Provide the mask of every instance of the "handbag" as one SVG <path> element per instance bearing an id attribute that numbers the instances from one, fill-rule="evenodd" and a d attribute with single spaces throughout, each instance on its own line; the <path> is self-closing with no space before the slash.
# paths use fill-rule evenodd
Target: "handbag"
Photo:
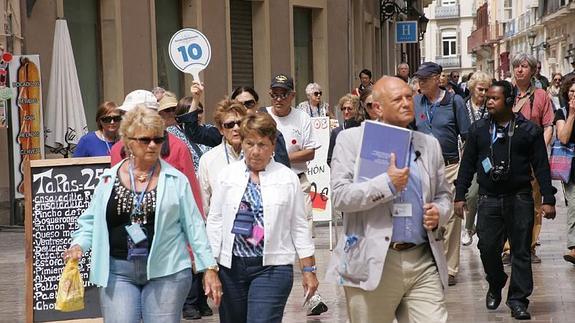
<path id="1" fill-rule="evenodd" d="M 552 179 L 556 180 L 560 180 L 564 183 L 568 183 L 570 180 L 570 176 L 572 165 L 573 157 L 575 157 L 575 143 L 570 143 L 566 145 L 562 144 L 558 139 L 555 139 L 551 148 L 550 165 L 551 175 Z"/>

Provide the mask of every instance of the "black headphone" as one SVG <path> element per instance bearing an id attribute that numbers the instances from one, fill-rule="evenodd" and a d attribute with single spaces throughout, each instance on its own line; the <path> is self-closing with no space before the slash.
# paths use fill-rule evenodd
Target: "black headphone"
<path id="1" fill-rule="evenodd" d="M 495 86 L 502 87 L 504 90 L 505 102 L 506 107 L 508 108 L 512 107 L 515 103 L 515 95 L 516 97 L 515 91 L 511 83 L 507 81 L 503 80 L 499 80 L 501 81 L 494 81 L 491 86 Z"/>

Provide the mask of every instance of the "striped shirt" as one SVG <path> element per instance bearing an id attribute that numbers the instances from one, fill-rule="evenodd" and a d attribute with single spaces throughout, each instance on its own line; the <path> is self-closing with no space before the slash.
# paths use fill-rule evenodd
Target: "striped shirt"
<path id="1" fill-rule="evenodd" d="M 246 209 L 252 212 L 255 218 L 254 222 L 254 226 L 260 225 L 258 226 L 264 227 L 263 210 L 263 206 L 261 194 L 261 189 L 260 185 L 252 182 L 251 178 L 250 178 L 238 209 Z M 247 241 L 248 237 L 242 235 L 236 234 L 233 249 L 233 255 L 240 257 L 259 257 L 263 256 L 263 252 L 264 238 L 255 246 Z M 253 213 L 254 207 L 257 211 Z"/>

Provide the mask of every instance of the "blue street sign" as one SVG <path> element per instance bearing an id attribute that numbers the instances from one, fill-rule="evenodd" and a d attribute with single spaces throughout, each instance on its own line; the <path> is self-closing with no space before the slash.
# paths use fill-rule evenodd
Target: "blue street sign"
<path id="1" fill-rule="evenodd" d="M 417 21 L 397 21 L 395 24 L 396 28 L 395 37 L 395 43 L 417 43 L 418 41 L 417 25 Z"/>

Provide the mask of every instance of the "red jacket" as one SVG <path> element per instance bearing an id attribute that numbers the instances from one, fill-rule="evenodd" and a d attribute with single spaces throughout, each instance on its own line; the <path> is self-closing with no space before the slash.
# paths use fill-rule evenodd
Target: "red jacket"
<path id="1" fill-rule="evenodd" d="M 168 132 L 169 150 L 169 155 L 162 157 L 164 160 L 184 174 L 189 180 L 196 204 L 200 212 L 205 219 L 203 208 L 199 183 L 197 179 L 191 154 L 185 143 L 175 136 L 169 133 Z M 122 153 L 123 143 L 120 139 L 111 149 L 111 164 L 112 166 L 123 160 Z"/>

